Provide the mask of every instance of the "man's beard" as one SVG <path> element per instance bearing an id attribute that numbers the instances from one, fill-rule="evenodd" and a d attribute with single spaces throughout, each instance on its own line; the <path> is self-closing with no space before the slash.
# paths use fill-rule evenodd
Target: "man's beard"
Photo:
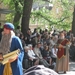
<path id="1" fill-rule="evenodd" d="M 7 54 L 10 50 L 10 44 L 11 34 L 6 35 L 8 34 L 2 34 L 2 38 L 0 44 L 0 53 L 5 54 Z"/>

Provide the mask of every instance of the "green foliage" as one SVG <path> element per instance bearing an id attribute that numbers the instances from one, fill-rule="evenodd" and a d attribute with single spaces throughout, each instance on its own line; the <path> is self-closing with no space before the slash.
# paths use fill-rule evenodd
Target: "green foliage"
<path id="1" fill-rule="evenodd" d="M 72 14 L 73 13 L 73 5 L 75 4 L 72 2 L 67 0 L 63 0 L 61 1 L 61 0 L 57 0 L 57 2 L 54 3 L 54 5 L 56 5 L 56 3 L 58 3 L 59 2 L 60 5 L 56 6 L 58 8 L 59 7 L 60 8 L 61 7 L 62 8 L 62 13 L 60 17 L 56 17 L 54 16 L 55 12 L 52 11 L 50 11 L 44 8 L 44 9 L 43 8 L 39 10 L 34 11 L 31 13 L 31 19 L 35 23 L 36 20 L 38 21 L 38 24 L 40 24 L 42 22 L 42 25 L 46 25 L 47 24 L 49 28 L 53 25 L 55 27 L 58 29 L 59 27 L 60 29 L 63 28 L 63 29 L 66 29 L 66 30 L 71 29 L 71 24 L 72 24 L 72 17 L 73 15 Z M 41 22 L 39 20 L 41 20 Z M 33 19 L 32 16 L 33 16 Z M 40 23 L 39 22 L 40 22 Z"/>
<path id="2" fill-rule="evenodd" d="M 4 5 L 8 6 L 9 8 L 9 10 L 13 10 L 14 11 L 14 6 L 15 8 L 13 0 L 3 0 Z M 6 19 L 8 22 L 12 22 L 13 16 L 14 18 L 15 13 L 14 12 L 12 13 L 6 15 Z"/>
<path id="3" fill-rule="evenodd" d="M 31 14 L 31 20 L 30 18 L 31 22 L 32 24 L 33 22 L 33 24 L 37 22 L 38 22 L 38 24 L 46 26 L 44 25 L 48 25 L 48 26 L 50 29 L 52 25 L 56 27 L 56 28 L 60 27 L 59 28 L 67 29 L 65 30 L 70 29 L 72 21 L 72 18 L 73 14 L 72 16 L 73 10 L 73 6 L 75 2 L 73 0 L 69 1 L 71 0 L 55 0 L 55 2 L 52 2 L 55 6 L 57 2 L 58 3 L 59 1 L 59 4 L 55 7 L 60 8 L 61 6 L 62 10 L 62 14 L 59 18 L 58 15 L 56 18 L 55 15 L 56 13 L 51 10 L 45 9 L 46 8 L 42 8 L 39 10 L 33 11 Z M 0 2 L 3 1 L 4 4 L 9 6 L 10 11 L 11 10 L 14 10 L 14 13 L 13 13 L 6 15 L 6 20 L 11 21 L 12 21 L 13 18 L 16 12 L 17 14 L 18 12 L 22 13 L 23 9 L 23 6 L 24 0 L 2 0 Z M 49 2 L 48 1 L 50 0 L 39 0 L 41 1 L 38 0 L 34 0 L 34 2 L 37 1 L 39 4 L 39 6 L 45 4 L 45 1 Z M 18 25 L 19 22 L 18 22 L 16 23 L 14 24 L 17 25 Z"/>
<path id="4" fill-rule="evenodd" d="M 11 14 L 13 13 L 11 13 L 7 15 L 6 16 L 5 20 L 9 22 L 12 22 L 12 18 L 15 17 Z"/>
<path id="5" fill-rule="evenodd" d="M 13 10 L 14 12 L 11 13 L 6 15 L 6 20 L 10 22 L 13 22 L 13 19 L 16 13 L 21 13 L 22 15 L 23 9 L 23 1 L 25 0 L 3 0 L 4 5 L 8 6 L 9 10 Z M 20 23 L 18 22 L 16 22 L 15 25 L 18 26 L 16 25 Z"/>
<path id="6" fill-rule="evenodd" d="M 14 4 L 13 0 L 3 0 L 3 2 L 4 4 L 9 6 L 9 9 L 13 9 L 14 8 Z"/>
<path id="7" fill-rule="evenodd" d="M 50 27 L 52 25 L 57 25 L 61 24 L 64 25 L 63 21 L 68 18 L 71 18 L 69 16 L 67 17 L 62 18 L 64 17 L 62 17 L 58 19 L 56 18 L 52 18 L 54 17 L 48 16 L 50 15 L 43 12 L 42 14 L 42 11 L 38 10 L 40 11 L 36 11 L 32 12 L 32 15 L 34 15 L 34 18 L 39 18 L 40 19 L 41 17 L 42 20 L 40 21 L 44 20 L 44 23 L 46 19 L 48 25 L 49 23 Z M 33 20 L 35 21 L 36 19 Z"/>
<path id="8" fill-rule="evenodd" d="M 17 28 L 17 27 L 19 24 L 19 22 L 15 22 L 17 23 L 14 23 L 15 27 L 16 30 Z"/>

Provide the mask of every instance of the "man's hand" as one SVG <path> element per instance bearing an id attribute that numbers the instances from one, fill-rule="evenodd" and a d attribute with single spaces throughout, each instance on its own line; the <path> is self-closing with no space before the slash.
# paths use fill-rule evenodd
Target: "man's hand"
<path id="1" fill-rule="evenodd" d="M 3 55 L 4 54 L 0 53 L 0 61 L 4 60 L 3 59 Z"/>
<path id="2" fill-rule="evenodd" d="M 32 58 L 28 58 L 32 61 L 34 60 Z"/>
<path id="3" fill-rule="evenodd" d="M 61 48 L 64 46 L 60 44 L 59 45 L 58 47 Z"/>
<path id="4" fill-rule="evenodd" d="M 10 63 L 15 61 L 16 59 L 17 61 L 18 56 L 15 58 L 10 58 L 9 61 Z"/>

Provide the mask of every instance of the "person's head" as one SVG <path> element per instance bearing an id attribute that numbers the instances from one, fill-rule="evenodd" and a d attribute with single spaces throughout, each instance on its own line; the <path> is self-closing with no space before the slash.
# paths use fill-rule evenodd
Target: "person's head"
<path id="1" fill-rule="evenodd" d="M 49 38 L 52 40 L 54 40 L 54 36 L 53 36 Z"/>
<path id="2" fill-rule="evenodd" d="M 44 41 L 43 46 L 46 46 L 48 44 L 45 42 Z"/>
<path id="3" fill-rule="evenodd" d="M 37 29 L 35 27 L 34 32 L 35 33 L 37 33 Z"/>
<path id="4" fill-rule="evenodd" d="M 26 46 L 24 48 L 25 52 L 28 52 L 29 48 L 30 47 Z"/>
<path id="5" fill-rule="evenodd" d="M 49 46 L 47 44 L 44 48 L 45 50 L 49 50 Z"/>
<path id="6" fill-rule="evenodd" d="M 38 49 L 39 48 L 41 47 L 41 43 L 39 41 L 37 44 Z"/>
<path id="7" fill-rule="evenodd" d="M 48 39 L 51 37 L 47 34 L 45 38 Z"/>
<path id="8" fill-rule="evenodd" d="M 37 36 L 38 39 L 41 39 L 41 35 L 39 33 Z"/>
<path id="9" fill-rule="evenodd" d="M 31 34 L 31 30 L 32 29 L 28 28 L 27 33 L 28 34 L 30 35 Z"/>
<path id="10" fill-rule="evenodd" d="M 59 36 L 60 39 L 64 39 L 65 37 L 65 36 L 63 32 L 61 32 Z"/>
<path id="11" fill-rule="evenodd" d="M 20 26 L 17 26 L 17 29 L 20 29 Z"/>
<path id="12" fill-rule="evenodd" d="M 4 26 L 4 32 L 5 34 L 9 34 L 10 32 L 14 30 L 14 25 L 11 23 L 5 23 Z"/>
<path id="13" fill-rule="evenodd" d="M 24 37 L 23 33 L 20 33 L 20 34 L 19 38 L 22 39 L 24 39 Z"/>
<path id="14" fill-rule="evenodd" d="M 28 46 L 30 51 L 31 49 L 32 51 L 32 45 L 30 44 Z"/>
<path id="15" fill-rule="evenodd" d="M 53 48 L 57 48 L 57 45 L 53 45 Z"/>

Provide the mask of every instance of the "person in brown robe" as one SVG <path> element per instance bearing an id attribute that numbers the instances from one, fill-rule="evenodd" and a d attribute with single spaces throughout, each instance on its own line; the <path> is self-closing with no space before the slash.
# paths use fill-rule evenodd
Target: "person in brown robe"
<path id="1" fill-rule="evenodd" d="M 70 43 L 68 39 L 66 39 L 63 33 L 60 33 L 58 41 L 57 45 L 58 44 L 57 60 L 56 61 L 56 72 L 64 71 L 63 72 L 65 73 L 67 73 L 65 72 L 69 70 L 69 51 Z"/>

